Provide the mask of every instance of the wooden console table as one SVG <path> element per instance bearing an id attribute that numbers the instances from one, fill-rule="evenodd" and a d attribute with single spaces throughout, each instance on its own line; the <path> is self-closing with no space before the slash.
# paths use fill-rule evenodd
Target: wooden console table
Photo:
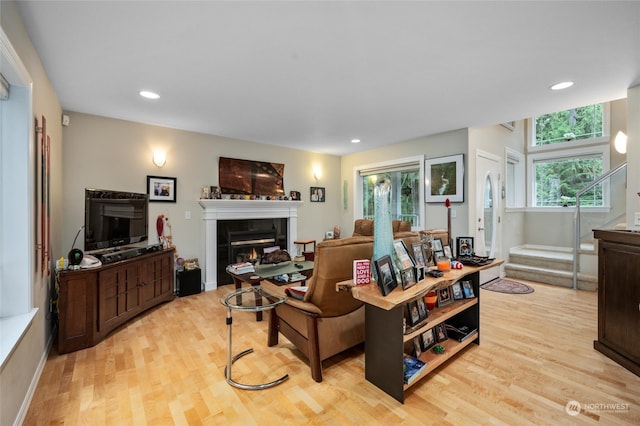
<path id="1" fill-rule="evenodd" d="M 620 230 L 595 230 L 594 235 L 598 241 L 598 338 L 594 343 L 594 348 L 640 377 L 640 233 L 636 232 Z"/>
<path id="2" fill-rule="evenodd" d="M 490 264 L 478 267 L 466 266 L 459 270 L 452 270 L 439 278 L 428 277 L 407 290 L 398 287 L 385 297 L 381 293 L 375 281 L 368 285 L 351 287 L 353 297 L 365 303 L 365 375 L 366 379 L 400 402 L 404 402 L 405 391 L 430 373 L 439 366 L 451 359 L 464 348 L 473 343 L 480 344 L 480 304 L 479 271 L 500 265 L 503 260 L 496 260 Z M 407 348 L 412 346 L 414 337 L 450 319 L 465 322 L 467 326 L 478 329 L 471 337 L 461 342 L 451 339 L 441 343 L 445 350 L 445 354 L 435 354 L 430 351 L 423 352 L 419 358 L 427 363 L 427 369 L 411 384 L 404 384 L 403 373 L 403 358 Z M 455 300 L 451 304 L 433 309 L 426 320 L 417 328 L 403 333 L 404 310 L 407 303 L 425 295 L 429 291 L 447 287 L 460 280 L 467 280 L 471 282 L 475 297 L 469 299 Z M 350 281 L 337 283 L 337 289 L 343 289 L 349 286 Z"/>

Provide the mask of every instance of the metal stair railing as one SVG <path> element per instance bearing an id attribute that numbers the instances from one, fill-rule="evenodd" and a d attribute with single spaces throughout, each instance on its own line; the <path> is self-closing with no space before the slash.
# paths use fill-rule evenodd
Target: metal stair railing
<path id="1" fill-rule="evenodd" d="M 580 245 L 580 199 L 582 195 L 595 187 L 627 167 L 627 163 L 625 162 L 605 173 L 576 193 L 576 206 L 574 220 L 574 236 L 573 259 L 573 289 L 577 290 L 577 279 L 579 263 L 578 260 L 578 253 Z"/>

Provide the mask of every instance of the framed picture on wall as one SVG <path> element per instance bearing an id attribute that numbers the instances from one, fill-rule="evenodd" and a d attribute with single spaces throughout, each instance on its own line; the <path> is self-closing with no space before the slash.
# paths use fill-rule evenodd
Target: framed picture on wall
<path id="1" fill-rule="evenodd" d="M 177 200 L 177 178 L 171 177 L 147 176 L 147 192 L 150 202 L 170 202 L 175 203 Z"/>
<path id="2" fill-rule="evenodd" d="M 464 202 L 464 154 L 455 155 L 425 160 L 425 198 L 426 202 L 441 203 L 448 199 L 452 202 Z"/>
<path id="3" fill-rule="evenodd" d="M 310 201 L 313 202 L 325 202 L 325 188 L 323 187 L 310 187 Z"/>

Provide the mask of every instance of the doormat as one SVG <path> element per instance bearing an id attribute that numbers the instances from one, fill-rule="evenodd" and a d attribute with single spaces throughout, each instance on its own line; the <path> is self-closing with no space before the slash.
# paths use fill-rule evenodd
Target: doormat
<path id="1" fill-rule="evenodd" d="M 486 290 L 510 294 L 526 294 L 535 292 L 533 288 L 526 284 L 506 279 L 499 278 L 499 279 L 481 286 L 481 288 Z"/>

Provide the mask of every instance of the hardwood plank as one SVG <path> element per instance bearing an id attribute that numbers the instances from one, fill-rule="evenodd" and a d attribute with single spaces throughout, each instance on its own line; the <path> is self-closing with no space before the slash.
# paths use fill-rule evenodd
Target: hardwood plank
<path id="1" fill-rule="evenodd" d="M 267 322 L 256 322 L 253 313 L 233 312 L 233 353 L 252 347 L 255 352 L 238 360 L 233 367 L 234 379 L 246 383 L 264 383 L 288 372 L 290 379 L 277 387 L 261 391 L 243 391 L 229 386 L 225 380 L 227 333 L 224 308 L 218 301 L 232 286 L 177 299 L 153 309 L 113 332 L 95 347 L 63 355 L 52 349 L 25 419 L 27 425 L 78 424 L 104 425 L 125 424 L 199 425 L 222 424 L 429 424 L 447 425 L 474 424 L 599 424 L 640 425 L 640 378 L 593 349 L 593 342 L 597 334 L 597 294 L 527 282 L 535 288 L 534 294 L 510 295 L 481 290 L 481 346 L 471 345 L 408 390 L 402 405 L 364 379 L 364 353 L 362 345 L 323 362 L 323 383 L 316 383 L 310 376 L 308 362 L 282 335 L 277 346 L 267 347 Z M 586 407 L 575 417 L 568 415 L 564 408 L 571 399 Z M 604 404 L 618 404 L 618 410 L 608 407 Z"/>

